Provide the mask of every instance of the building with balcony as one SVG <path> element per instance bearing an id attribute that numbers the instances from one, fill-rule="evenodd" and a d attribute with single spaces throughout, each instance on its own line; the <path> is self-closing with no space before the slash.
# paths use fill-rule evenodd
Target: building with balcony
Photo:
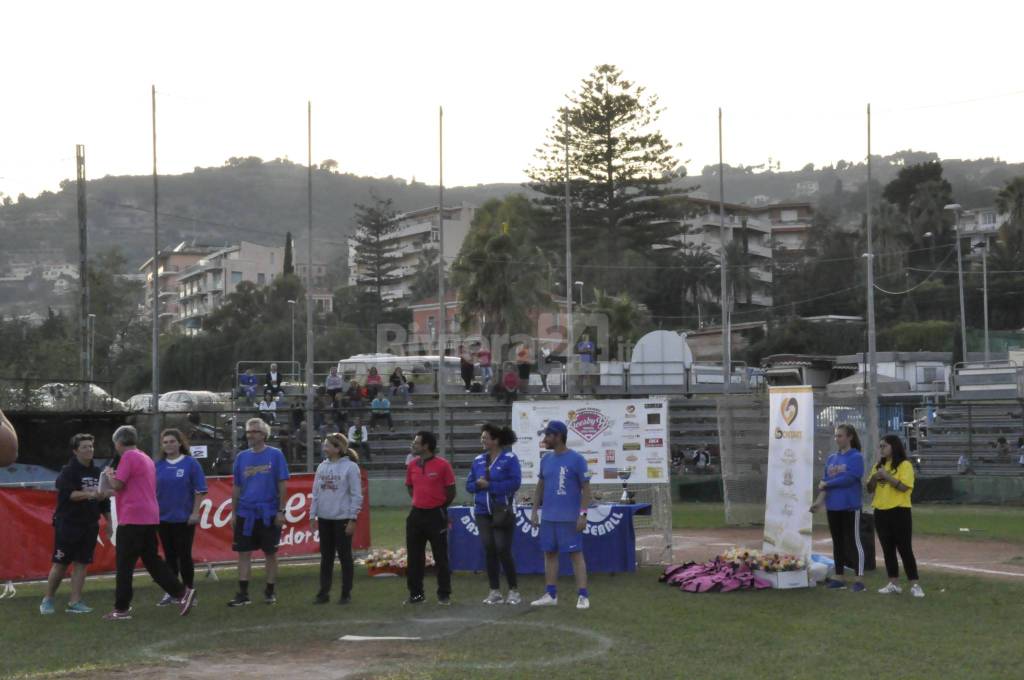
<path id="1" fill-rule="evenodd" d="M 218 250 L 219 246 L 189 244 L 182 242 L 173 248 L 159 253 L 157 261 L 159 300 L 159 313 L 164 327 L 177 318 L 180 311 L 178 289 L 180 274 L 206 256 Z M 152 269 L 153 259 L 151 256 L 138 269 L 140 276 L 144 277 L 145 305 L 145 314 L 149 314 L 153 308 L 153 274 Z"/>
<path id="2" fill-rule="evenodd" d="M 224 298 L 245 281 L 261 286 L 268 284 L 282 273 L 284 246 L 266 246 L 243 241 L 237 245 L 221 248 L 207 254 L 178 273 L 176 290 L 177 300 L 176 314 L 172 323 L 188 335 L 201 332 L 204 318 L 223 303 Z"/>
<path id="3" fill-rule="evenodd" d="M 410 297 L 412 281 L 421 268 L 421 255 L 428 250 L 437 251 L 439 239 L 439 212 L 436 206 L 396 215 L 396 229 L 388 235 L 387 241 L 395 247 L 395 253 L 400 259 L 392 275 L 399 278 L 396 282 L 384 288 L 383 297 L 389 300 L 400 300 Z M 451 263 L 458 254 L 469 231 L 476 208 L 465 203 L 460 206 L 444 208 L 444 256 L 446 263 Z M 355 285 L 368 274 L 362 268 L 357 266 L 355 261 L 356 243 L 350 239 L 348 251 L 349 285 Z"/>

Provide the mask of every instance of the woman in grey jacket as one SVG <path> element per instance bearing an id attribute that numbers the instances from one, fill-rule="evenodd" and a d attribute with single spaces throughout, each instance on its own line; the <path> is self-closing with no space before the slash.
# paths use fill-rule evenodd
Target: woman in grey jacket
<path id="1" fill-rule="evenodd" d="M 336 553 L 341 563 L 342 577 L 342 589 L 339 604 L 346 604 L 350 602 L 354 573 L 352 542 L 358 514 L 362 506 L 361 474 L 358 465 L 358 454 L 348 447 L 348 439 L 340 433 L 332 433 L 325 437 L 323 448 L 325 458 L 317 468 L 314 479 L 310 514 L 312 531 L 319 531 L 319 538 L 321 558 L 320 577 L 320 589 L 314 601 L 315 605 L 327 603 L 332 585 L 332 573 Z"/>

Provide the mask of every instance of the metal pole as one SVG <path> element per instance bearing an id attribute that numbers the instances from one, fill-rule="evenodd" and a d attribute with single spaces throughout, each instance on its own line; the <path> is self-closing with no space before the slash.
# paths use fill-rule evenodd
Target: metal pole
<path id="1" fill-rule="evenodd" d="M 445 418 L 445 347 L 447 340 L 447 320 L 445 298 L 444 234 L 444 216 L 443 212 L 444 192 L 443 169 L 443 107 L 439 106 L 439 126 L 438 130 L 439 152 L 439 189 L 438 212 L 438 302 L 439 309 L 438 324 L 438 369 L 437 374 L 438 406 L 438 425 L 437 440 L 439 453 L 446 453 Z"/>
<path id="2" fill-rule="evenodd" d="M 88 370 L 87 379 L 91 384 L 94 379 L 94 364 L 95 342 L 95 322 L 96 316 L 94 313 L 90 313 L 87 318 L 88 320 Z"/>
<path id="3" fill-rule="evenodd" d="M 964 363 L 968 362 L 967 349 L 966 324 L 964 294 L 960 223 L 960 207 L 958 204 L 954 210 L 956 222 L 955 227 L 958 277 L 961 333 L 962 359 Z"/>
<path id="4" fill-rule="evenodd" d="M 307 101 L 307 146 L 308 156 L 307 179 L 307 220 L 308 224 L 307 243 L 306 306 L 306 363 L 305 372 L 306 394 L 306 455 L 307 470 L 311 472 L 315 469 L 314 440 L 314 387 L 313 383 L 314 353 L 313 314 L 313 235 L 312 180 L 313 176 L 311 130 L 311 101 Z"/>
<path id="5" fill-rule="evenodd" d="M 722 111 L 719 107 L 718 114 L 719 177 L 720 198 L 719 205 L 720 229 L 720 283 L 721 289 L 720 298 L 721 302 L 722 342 L 723 364 L 722 363 L 723 394 L 728 394 L 730 390 L 731 376 L 731 354 L 730 305 L 727 284 L 726 243 L 724 201 L 724 172 L 722 124 Z"/>
<path id="6" fill-rule="evenodd" d="M 570 152 L 569 144 L 570 136 L 568 113 L 567 109 L 564 114 L 565 138 L 565 232 L 566 254 L 566 281 L 567 339 L 565 355 L 566 362 L 563 377 L 563 388 L 568 396 L 572 394 L 572 380 L 573 359 L 576 340 L 574 330 L 573 304 L 571 292 L 573 279 L 572 274 L 571 237 Z"/>
<path id="7" fill-rule="evenodd" d="M 984 317 L 984 359 L 987 365 L 990 359 L 989 327 L 988 308 L 987 281 L 987 262 L 988 240 L 987 235 L 984 237 L 983 256 L 983 309 Z"/>
<path id="8" fill-rule="evenodd" d="M 153 234 L 152 281 L 152 292 L 151 357 L 151 394 L 152 406 L 151 433 L 151 455 L 155 456 L 159 450 L 159 444 L 161 424 L 159 400 L 159 244 L 158 199 L 159 199 L 157 165 L 156 98 L 155 85 L 151 85 L 152 132 L 153 182 Z"/>
<path id="9" fill-rule="evenodd" d="M 873 228 L 871 194 L 871 108 L 869 103 L 866 110 L 867 118 L 867 176 L 866 191 L 867 271 L 867 299 L 868 355 L 867 359 L 868 379 L 867 399 L 868 403 L 868 430 L 865 437 L 867 451 L 864 452 L 867 465 L 873 463 L 877 456 L 877 442 L 879 434 L 878 393 L 878 373 L 877 368 L 874 280 Z"/>
<path id="10" fill-rule="evenodd" d="M 83 379 L 91 379 L 91 354 L 88 348 L 87 328 L 90 303 L 90 295 L 88 275 L 87 213 L 86 194 L 85 155 L 85 145 L 76 145 L 77 208 L 79 235 L 79 269 L 80 291 L 80 327 L 81 373 Z"/>
<path id="11" fill-rule="evenodd" d="M 290 345 L 292 370 L 295 370 L 295 312 L 296 300 L 288 300 L 288 303 L 291 309 L 291 343 Z"/>

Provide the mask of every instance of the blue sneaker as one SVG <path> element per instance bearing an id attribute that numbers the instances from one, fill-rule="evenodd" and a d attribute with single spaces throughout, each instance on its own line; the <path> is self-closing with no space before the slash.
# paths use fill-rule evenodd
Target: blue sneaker
<path id="1" fill-rule="evenodd" d="M 826 583 L 826 588 L 835 590 L 844 589 L 846 588 L 845 582 L 833 579 L 829 579 Z"/>
<path id="2" fill-rule="evenodd" d="M 55 613 L 54 603 L 52 598 L 44 597 L 41 602 L 39 606 L 39 610 L 40 614 L 45 615 L 51 615 Z"/>
<path id="3" fill-rule="evenodd" d="M 72 604 L 68 604 L 65 610 L 66 613 L 81 614 L 86 614 L 90 613 L 94 610 L 81 601 Z"/>
<path id="4" fill-rule="evenodd" d="M 866 587 L 862 582 L 857 582 L 852 585 L 851 592 L 862 592 L 866 591 Z"/>

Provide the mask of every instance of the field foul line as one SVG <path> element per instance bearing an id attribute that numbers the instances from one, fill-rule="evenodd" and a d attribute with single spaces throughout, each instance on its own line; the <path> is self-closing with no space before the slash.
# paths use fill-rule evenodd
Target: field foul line
<path id="1" fill-rule="evenodd" d="M 614 639 L 595 631 L 559 624 L 525 621 L 503 620 L 482 620 L 474 618 L 447 617 L 430 619 L 418 618 L 407 619 L 412 623 L 459 623 L 519 626 L 527 626 L 533 629 L 541 628 L 570 633 L 589 639 L 596 644 L 593 649 L 555 659 L 547 658 L 501 662 L 442 662 L 435 665 L 449 668 L 457 668 L 477 670 L 503 670 L 527 667 L 542 668 L 577 663 L 594 659 L 608 654 L 614 644 Z M 359 625 L 394 624 L 394 619 L 382 620 L 358 620 L 286 623 L 218 629 L 215 634 L 231 634 L 278 630 L 283 628 Z M 190 657 L 163 651 L 165 647 L 178 644 L 190 638 L 207 637 L 210 632 L 181 635 L 141 647 L 142 654 L 160 662 L 188 664 Z M 459 628 L 423 638 L 434 639 L 447 637 L 463 632 L 468 628 Z"/>
<path id="2" fill-rule="evenodd" d="M 922 565 L 935 567 L 952 570 L 971 572 L 993 575 L 1007 576 L 1024 577 L 1024 573 L 996 570 L 935 562 L 918 562 Z"/>

